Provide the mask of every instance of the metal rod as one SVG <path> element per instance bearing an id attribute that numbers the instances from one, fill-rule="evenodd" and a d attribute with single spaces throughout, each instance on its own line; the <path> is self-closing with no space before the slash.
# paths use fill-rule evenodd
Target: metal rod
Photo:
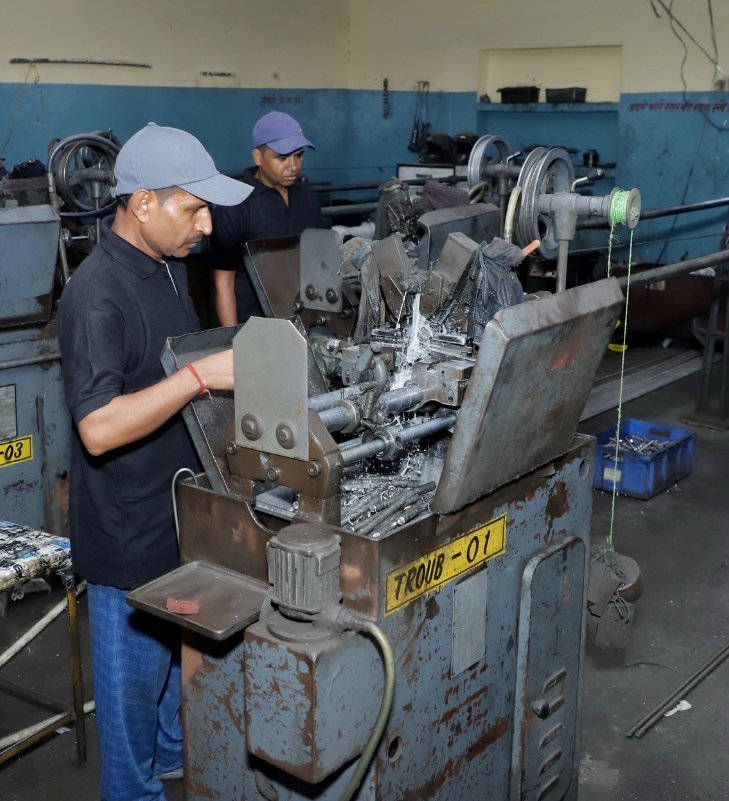
<path id="1" fill-rule="evenodd" d="M 10 758 L 11 754 L 6 755 L 5 750 L 32 737 L 42 731 L 58 728 L 62 720 L 68 717 L 68 715 L 59 714 L 49 718 L 6 736 L 0 740 L 0 764 Z M 83 706 L 83 714 L 89 714 L 95 711 L 95 701 L 87 701 Z"/>
<path id="2" fill-rule="evenodd" d="M 385 440 L 378 436 L 371 440 L 348 448 L 340 453 L 344 467 L 380 453 L 389 447 Z"/>
<path id="3" fill-rule="evenodd" d="M 436 482 L 429 482 L 393 498 L 391 503 L 382 511 L 367 519 L 364 524 L 358 527 L 357 532 L 363 534 L 367 534 L 372 532 L 382 523 L 387 520 L 414 500 L 420 499 L 423 495 L 433 491 L 436 487 Z"/>
<path id="4" fill-rule="evenodd" d="M 642 718 L 626 733 L 627 737 L 635 736 L 639 737 L 651 728 L 671 708 L 685 695 L 693 689 L 729 656 L 729 644 L 726 644 L 672 692 L 662 701 Z"/>
<path id="5" fill-rule="evenodd" d="M 403 525 L 416 517 L 428 508 L 433 500 L 429 497 L 425 497 L 405 509 L 396 511 L 388 518 L 380 523 L 377 530 L 371 533 L 375 536 L 381 533 L 386 533 L 390 530 Z"/>
<path id="6" fill-rule="evenodd" d="M 431 434 L 445 430 L 455 423 L 457 416 L 453 411 L 443 416 L 424 420 L 422 418 L 401 426 L 393 426 L 385 431 L 382 436 L 377 435 L 370 441 L 347 449 L 341 453 L 342 463 L 346 466 L 378 454 L 390 447 L 390 442 L 385 440 L 388 434 L 393 437 L 398 445 L 425 437 Z"/>
<path id="7" fill-rule="evenodd" d="M 86 760 L 86 739 L 85 722 L 83 708 L 83 691 L 82 670 L 80 658 L 80 643 L 78 623 L 78 609 L 75 579 L 73 573 L 64 575 L 64 584 L 66 592 L 68 619 L 69 646 L 71 661 L 71 670 L 74 705 L 74 716 L 77 732 L 77 756 L 79 764 L 83 764 Z"/>
<path id="8" fill-rule="evenodd" d="M 358 395 L 363 394 L 367 385 L 360 384 L 358 385 L 351 385 L 316 396 L 312 397 L 308 399 L 308 408 L 314 411 L 321 411 L 332 406 L 337 401 L 346 398 Z"/>
<path id="9" fill-rule="evenodd" d="M 144 68 L 151 68 L 151 64 L 121 60 L 77 59 L 70 59 L 39 57 L 35 58 L 15 57 L 9 60 L 9 64 L 52 64 L 75 65 L 90 65 L 113 66 Z"/>
<path id="10" fill-rule="evenodd" d="M 392 413 L 412 409 L 423 401 L 424 393 L 421 388 L 414 386 L 406 386 L 382 394 L 377 402 L 376 409 L 388 413 Z M 331 432 L 341 430 L 359 422 L 355 417 L 354 410 L 344 405 L 333 405 L 320 411 L 319 415 L 326 428 Z"/>
<path id="11" fill-rule="evenodd" d="M 0 362 L 0 370 L 27 366 L 45 363 L 55 361 L 59 361 L 61 357 L 59 351 L 54 351 L 47 354 L 23 359 L 9 360 L 4 362 Z"/>
<path id="12" fill-rule="evenodd" d="M 729 205 L 729 197 L 725 197 L 688 204 L 678 205 L 648 210 L 642 210 L 640 216 L 640 220 L 652 219 L 692 212 L 707 210 Z M 610 223 L 606 220 L 586 220 L 577 222 L 577 229 L 602 228 L 610 228 Z"/>
<path id="13" fill-rule="evenodd" d="M 53 621 L 57 617 L 66 609 L 67 603 L 66 597 L 59 602 L 42 618 L 34 625 L 21 637 L 0 655 L 0 669 L 6 664 Z M 86 589 L 86 582 L 84 581 L 78 585 L 77 594 L 81 594 Z"/>
<path id="14" fill-rule="evenodd" d="M 630 288 L 654 283 L 674 277 L 681 274 L 729 262 L 729 251 L 725 250 L 711 254 L 668 265 L 661 266 L 617 278 L 618 283 L 623 290 L 630 284 Z"/>

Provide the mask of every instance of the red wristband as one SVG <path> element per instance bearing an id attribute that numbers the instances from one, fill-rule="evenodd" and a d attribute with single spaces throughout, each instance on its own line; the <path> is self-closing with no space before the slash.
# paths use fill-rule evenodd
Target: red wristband
<path id="1" fill-rule="evenodd" d="M 200 376 L 198 372 L 191 362 L 189 362 L 184 365 L 191 373 L 195 377 L 199 384 L 200 388 L 199 395 L 206 395 L 210 396 L 210 390 L 206 386 Z"/>

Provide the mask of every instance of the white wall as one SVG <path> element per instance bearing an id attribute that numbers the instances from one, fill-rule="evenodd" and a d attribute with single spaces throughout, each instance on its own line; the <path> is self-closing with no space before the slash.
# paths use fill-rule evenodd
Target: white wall
<path id="1" fill-rule="evenodd" d="M 13 0 L 12 18 L 5 14 L 3 29 L 3 58 L 0 62 L 0 82 L 21 82 L 35 79 L 36 74 L 25 65 L 7 63 L 13 57 L 129 61 L 150 64 L 152 69 L 85 65 L 38 64 L 37 71 L 43 83 L 81 83 L 146 86 L 184 86 L 335 88 L 346 86 L 348 7 L 342 0 L 257 0 L 63 0 Z M 200 76 L 201 71 L 233 72 L 234 78 L 212 78 Z"/>
<path id="2" fill-rule="evenodd" d="M 386 76 L 392 89 L 412 88 L 416 80 L 429 80 L 432 90 L 463 91 L 478 89 L 480 53 L 489 50 L 606 46 L 622 48 L 621 88 L 623 92 L 680 91 L 683 87 L 679 68 L 685 53 L 662 10 L 657 18 L 649 0 L 551 0 L 539 2 L 532 0 L 449 0 L 350 0 L 351 43 L 350 74 L 353 87 L 376 88 Z M 673 13 L 706 50 L 712 52 L 707 0 L 673 0 Z M 684 69 L 687 89 L 699 91 L 713 89 L 714 68 L 696 46 L 688 42 L 689 55 Z M 724 68 L 729 72 L 729 4 L 724 0 L 713 0 L 720 63 L 725 58 Z"/>
<path id="3" fill-rule="evenodd" d="M 683 87 L 680 72 L 683 50 L 662 10 L 658 19 L 649 0 L 551 0 L 539 3 L 529 0 L 344 0 L 146 0 L 4 0 L 14 8 L 3 19 L 3 58 L 0 62 L 0 83 L 34 80 L 37 74 L 25 65 L 9 65 L 10 58 L 103 59 L 134 61 L 151 64 L 152 69 L 39 64 L 37 75 L 42 83 L 83 83 L 152 86 L 210 86 L 380 89 L 386 77 L 392 90 L 413 89 L 418 80 L 428 80 L 433 91 L 479 91 L 483 51 L 602 46 L 622 48 L 621 87 L 622 92 L 680 91 Z M 707 51 L 712 52 L 707 0 L 673 0 L 674 15 Z M 713 87 L 714 69 L 697 47 L 689 41 L 685 75 L 688 90 L 708 90 Z M 720 59 L 729 60 L 729 2 L 713 0 Z M 235 73 L 234 78 L 210 78 L 199 75 L 204 70 Z"/>

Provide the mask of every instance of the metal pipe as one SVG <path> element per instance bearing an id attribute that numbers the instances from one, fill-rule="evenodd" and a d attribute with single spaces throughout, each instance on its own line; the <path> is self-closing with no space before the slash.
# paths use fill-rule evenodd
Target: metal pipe
<path id="1" fill-rule="evenodd" d="M 343 216 L 351 214 L 368 213 L 376 210 L 378 206 L 378 202 L 365 203 L 330 206 L 324 206 L 321 208 L 322 216 L 327 217 L 332 217 Z"/>
<path id="2" fill-rule="evenodd" d="M 308 399 L 308 409 L 319 412 L 332 406 L 336 401 L 362 394 L 366 391 L 368 384 L 353 385 L 347 386 L 340 389 L 334 390 Z"/>
<path id="3" fill-rule="evenodd" d="M 683 273 L 690 272 L 724 263 L 729 261 L 729 250 L 718 252 L 673 264 L 658 267 L 617 278 L 620 287 L 624 290 L 630 284 L 631 288 L 661 281 Z"/>
<path id="4" fill-rule="evenodd" d="M 639 737 L 647 731 L 673 706 L 694 688 L 729 656 L 729 644 L 726 644 L 658 705 L 633 726 L 626 734 L 627 737 L 635 736 Z"/>
<path id="5" fill-rule="evenodd" d="M 59 721 L 68 717 L 68 713 L 60 713 L 23 729 L 8 735 L 0 739 L 0 752 L 4 752 L 8 748 L 29 738 L 41 731 L 54 725 L 58 725 Z M 88 714 L 95 711 L 95 701 L 91 700 L 83 704 L 83 713 Z"/>
<path id="6" fill-rule="evenodd" d="M 399 446 L 407 442 L 413 441 L 444 430 L 448 428 L 455 423 L 457 416 L 455 411 L 442 416 L 423 420 L 422 418 L 402 426 L 393 426 L 385 430 L 382 435 L 375 434 L 373 439 L 360 445 L 349 448 L 341 453 L 342 461 L 345 466 L 385 451 L 391 444 L 387 435 L 391 435 Z"/>
<path id="7" fill-rule="evenodd" d="M 412 384 L 398 389 L 392 390 L 381 395 L 376 406 L 377 410 L 387 413 L 393 413 L 412 409 L 423 401 L 424 393 L 422 389 Z M 345 404 L 339 405 L 335 404 L 330 407 L 322 410 L 319 415 L 323 423 L 330 432 L 339 431 L 357 423 L 352 409 Z"/>
<path id="8" fill-rule="evenodd" d="M 60 601 L 22 636 L 0 655 L 0 669 L 6 664 L 67 608 L 67 601 L 65 597 Z M 86 588 L 86 582 L 82 581 L 78 586 L 76 595 L 80 595 Z"/>
<path id="9" fill-rule="evenodd" d="M 567 286 L 567 275 L 568 259 L 569 241 L 561 238 L 558 242 L 557 284 L 556 285 L 556 291 L 559 292 L 566 290 Z"/>
<path id="10" fill-rule="evenodd" d="M 642 210 L 640 216 L 640 220 L 652 219 L 692 212 L 706 210 L 729 205 L 729 197 L 720 198 L 693 203 L 659 208 L 650 210 Z M 606 220 L 586 220 L 577 222 L 577 229 L 602 228 L 610 228 L 610 223 Z"/>
<path id="11" fill-rule="evenodd" d="M 60 352 L 55 351 L 44 355 L 31 357 L 23 359 L 9 360 L 4 362 L 0 362 L 0 370 L 27 366 L 45 363 L 55 361 L 59 361 L 61 357 Z"/>
<path id="12" fill-rule="evenodd" d="M 349 448 L 341 452 L 342 461 L 344 466 L 347 466 L 380 453 L 390 446 L 383 439 L 377 436 L 371 440 Z"/>

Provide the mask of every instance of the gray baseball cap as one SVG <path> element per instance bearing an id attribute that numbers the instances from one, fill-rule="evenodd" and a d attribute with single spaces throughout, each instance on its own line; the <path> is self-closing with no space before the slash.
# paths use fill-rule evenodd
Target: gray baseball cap
<path id="1" fill-rule="evenodd" d="M 225 206 L 240 204 L 253 190 L 251 186 L 220 174 L 217 169 L 212 158 L 197 138 L 183 130 L 161 126 L 151 122 L 128 139 L 118 154 L 114 168 L 114 186 L 112 191 L 115 196 L 129 195 L 141 188 L 152 190 L 176 186 L 207 202 Z"/>

